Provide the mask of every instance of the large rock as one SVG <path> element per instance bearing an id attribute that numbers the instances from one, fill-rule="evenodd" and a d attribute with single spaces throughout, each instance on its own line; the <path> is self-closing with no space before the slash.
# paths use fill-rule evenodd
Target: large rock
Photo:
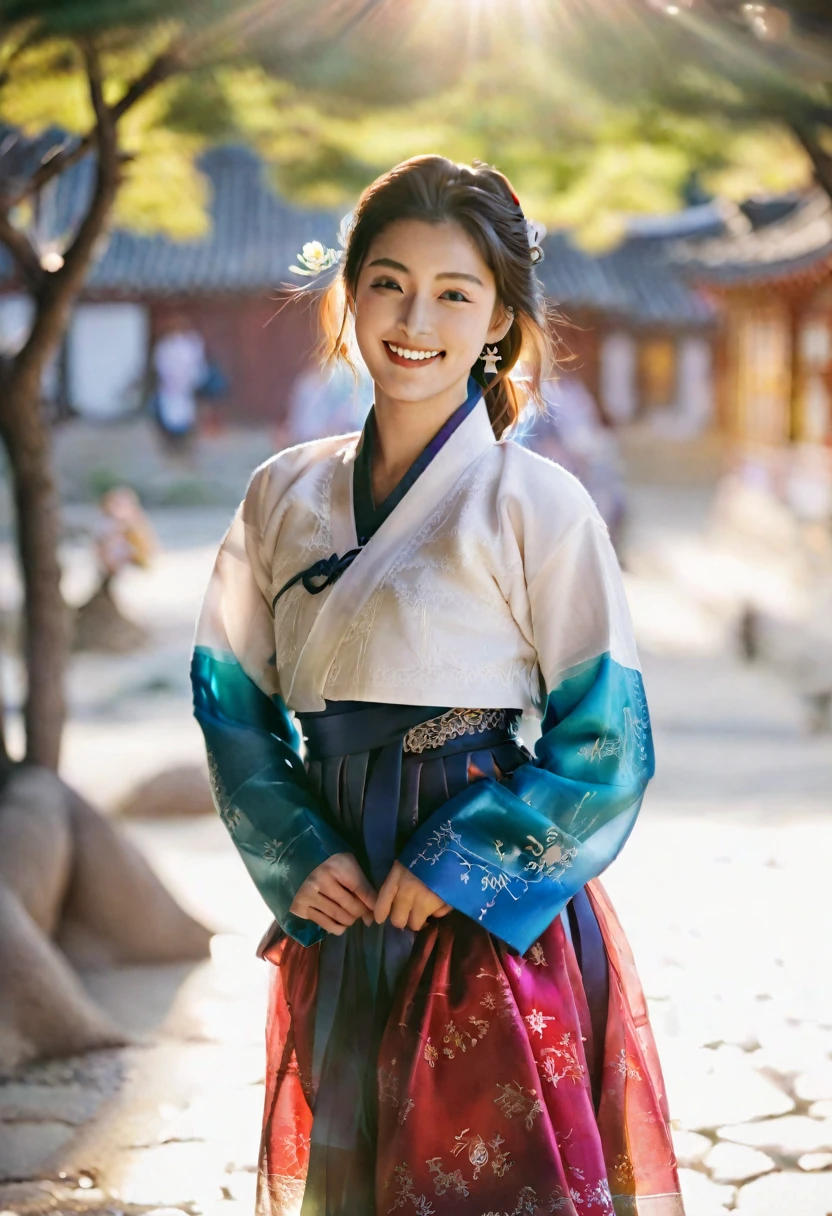
<path id="1" fill-rule="evenodd" d="M 13 769 L 0 797 L 0 880 L 16 896 L 35 925 L 47 935 L 51 935 L 56 928 L 69 882 L 74 853 L 71 832 L 68 792 L 66 787 L 55 774 L 46 769 L 31 766 Z"/>
<path id="2" fill-rule="evenodd" d="M 183 765 L 157 773 L 130 791 L 117 807 L 117 813 L 126 818 L 163 819 L 215 814 L 215 809 L 206 772 L 196 765 L 188 766 Z"/>
<path id="3" fill-rule="evenodd" d="M 94 1087 L 75 1084 L 28 1084 L 20 1082 L 12 1082 L 0 1086 L 0 1124 L 21 1121 L 31 1123 L 57 1121 L 68 1124 L 82 1125 L 92 1118 L 106 1097 Z"/>
<path id="4" fill-rule="evenodd" d="M 25 1123 L 5 1125 L 0 1125 L 0 1181 L 35 1179 L 49 1173 L 56 1165 L 60 1154 L 76 1134 L 76 1129 L 59 1122 L 47 1122 L 34 1125 Z"/>
<path id="5" fill-rule="evenodd" d="M 75 842 L 75 860 L 58 940 L 78 967 L 100 967 L 123 963 L 170 962 L 204 958 L 208 953 L 211 933 L 187 914 L 160 882 L 141 853 L 125 837 L 120 830 L 73 792 L 70 801 L 72 834 Z"/>
<path id="6" fill-rule="evenodd" d="M 12 770 L 0 795 L 0 1072 L 8 1072 L 33 1058 L 79 1054 L 128 1042 L 128 1035 L 100 1010 L 82 986 L 70 963 L 89 967 L 121 963 L 166 962 L 200 959 L 208 954 L 210 934 L 177 904 L 118 826 L 106 820 L 49 771 L 23 765 Z"/>
<path id="7" fill-rule="evenodd" d="M 39 929 L 15 894 L 0 882 L 0 1071 L 7 1071 L 37 1056 L 68 1055 L 101 1047 L 124 1045 L 126 1037 L 90 999 L 63 955 Z"/>

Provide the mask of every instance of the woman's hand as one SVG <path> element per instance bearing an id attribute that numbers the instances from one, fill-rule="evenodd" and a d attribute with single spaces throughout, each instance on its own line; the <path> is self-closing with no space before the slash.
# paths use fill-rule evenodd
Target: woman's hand
<path id="1" fill-rule="evenodd" d="M 367 925 L 371 924 L 377 897 L 355 857 L 348 853 L 335 854 L 313 870 L 299 889 L 290 908 L 293 914 L 312 921 L 330 933 L 340 935 L 360 917 Z"/>
<path id="2" fill-rule="evenodd" d="M 415 931 L 420 931 L 430 916 L 444 916 L 452 910 L 450 905 L 445 902 L 409 870 L 396 861 L 379 891 L 375 906 L 375 921 L 380 924 L 389 916 L 391 923 L 399 929 L 408 928 Z"/>

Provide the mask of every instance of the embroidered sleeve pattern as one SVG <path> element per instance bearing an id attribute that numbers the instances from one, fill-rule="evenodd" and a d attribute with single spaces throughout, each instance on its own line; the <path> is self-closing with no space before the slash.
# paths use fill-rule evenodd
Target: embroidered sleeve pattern
<path id="1" fill-rule="evenodd" d="M 601 873 L 616 857 L 633 828 L 654 763 L 649 716 L 618 567 L 606 533 L 591 519 L 529 588 L 540 665 L 548 690 L 543 728 L 533 762 L 523 765 L 504 781 L 479 780 L 441 807 L 408 841 L 400 860 L 446 901 L 519 950 L 525 953 L 584 883 Z"/>
<path id="2" fill-rule="evenodd" d="M 283 930 L 307 946 L 326 936 L 317 925 L 288 911 L 300 886 L 312 870 L 335 853 L 348 851 L 345 843 L 325 819 L 309 785 L 297 750 L 298 736 L 278 690 L 274 659 L 274 628 L 265 593 L 270 574 L 262 558 L 253 483 L 222 544 L 202 608 L 191 665 L 194 712 L 205 737 L 214 803 L 258 890 Z"/>

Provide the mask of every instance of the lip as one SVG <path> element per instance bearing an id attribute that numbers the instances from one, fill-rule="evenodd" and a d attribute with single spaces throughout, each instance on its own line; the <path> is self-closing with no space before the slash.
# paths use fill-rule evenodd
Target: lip
<path id="1" fill-rule="evenodd" d="M 429 359 L 413 360 L 404 358 L 394 353 L 390 348 L 387 341 L 383 341 L 383 345 L 390 361 L 399 366 L 410 368 L 419 368 L 431 365 L 444 357 L 444 352 L 440 351 L 437 355 Z"/>

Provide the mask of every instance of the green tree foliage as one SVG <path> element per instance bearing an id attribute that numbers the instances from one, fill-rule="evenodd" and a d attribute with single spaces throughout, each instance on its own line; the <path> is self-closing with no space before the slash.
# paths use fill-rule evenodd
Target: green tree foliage
<path id="1" fill-rule="evenodd" d="M 651 110 L 664 122 L 704 122 L 713 133 L 727 133 L 728 142 L 703 164 L 704 178 L 714 188 L 736 196 L 758 184 L 782 187 L 794 176 L 799 183 L 801 158 L 810 166 L 820 184 L 832 195 L 832 7 L 824 0 L 782 0 L 748 3 L 743 0 L 635 0 L 613 23 L 603 20 L 596 9 L 573 27 L 568 46 L 569 60 L 587 87 L 622 109 Z M 754 138 L 767 132 L 777 133 L 769 149 Z"/>

